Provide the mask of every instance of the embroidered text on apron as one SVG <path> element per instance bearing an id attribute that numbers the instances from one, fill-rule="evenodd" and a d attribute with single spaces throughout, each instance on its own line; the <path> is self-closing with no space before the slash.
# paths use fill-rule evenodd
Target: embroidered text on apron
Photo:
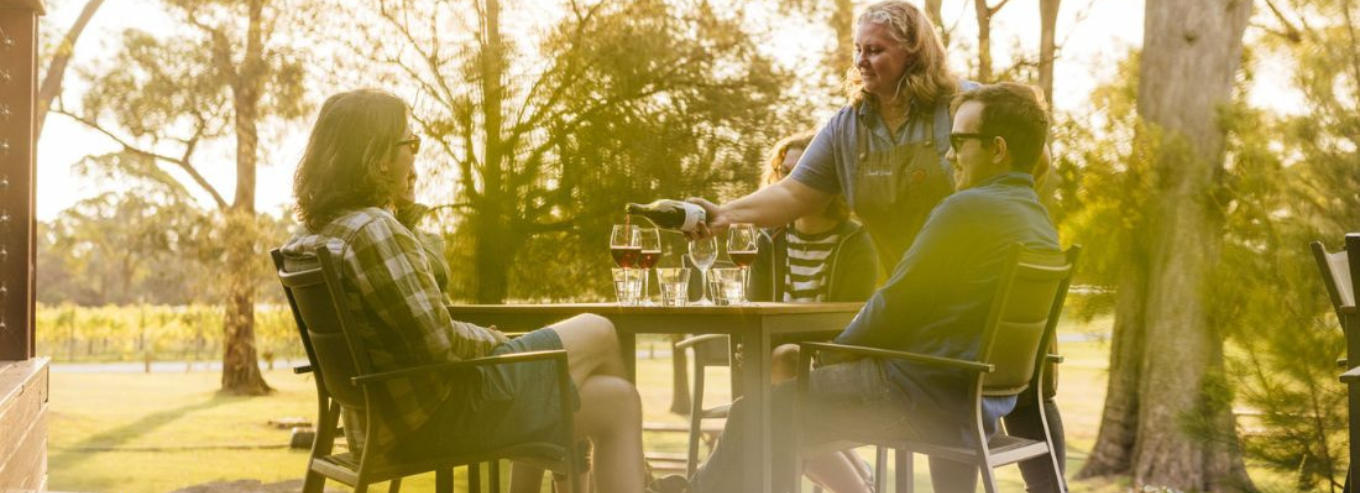
<path id="1" fill-rule="evenodd" d="M 871 150 L 868 141 L 872 129 L 862 120 L 856 129 L 857 149 L 857 165 L 851 206 L 867 228 L 878 252 L 884 268 L 891 273 L 919 232 L 931 210 L 953 191 L 952 179 L 941 164 L 941 156 L 935 145 L 935 126 L 933 110 L 932 115 L 912 118 L 908 126 L 925 124 L 925 140 L 903 144 L 892 144 L 885 149 Z M 908 127 L 907 136 L 913 134 Z"/>

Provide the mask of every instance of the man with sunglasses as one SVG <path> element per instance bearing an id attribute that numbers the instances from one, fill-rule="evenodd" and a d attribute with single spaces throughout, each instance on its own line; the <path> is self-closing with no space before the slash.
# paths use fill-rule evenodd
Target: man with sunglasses
<path id="1" fill-rule="evenodd" d="M 1049 122 L 1044 106 L 1033 88 L 1019 84 L 1004 83 L 984 86 L 954 96 L 950 146 L 947 154 L 957 191 L 934 208 L 882 287 L 834 342 L 963 359 L 975 358 L 1006 250 L 1018 242 L 1030 248 L 1059 249 L 1057 233 L 1034 189 L 1036 168 L 1042 163 Z M 906 426 L 932 441 L 964 443 L 964 427 L 969 417 L 963 375 L 907 362 L 872 359 L 836 360 L 827 357 L 810 375 L 809 398 L 802 408 L 810 423 L 818 423 L 818 429 L 802 430 L 814 442 L 819 433 L 847 426 L 862 431 L 876 427 Z M 727 429 L 716 451 L 691 482 L 691 492 L 733 491 L 730 478 L 743 468 L 732 449 L 740 449 L 739 434 Z M 937 491 L 972 491 L 976 483 L 976 469 L 931 462 Z M 983 421 L 989 431 L 995 431 L 999 419 L 1017 409 L 1016 397 L 989 397 L 984 400 Z M 1054 477 L 1035 468 L 1024 472 L 1029 491 L 1060 491 Z M 778 412 L 793 393 L 787 384 L 773 391 L 773 430 L 794 425 Z M 781 434 L 774 434 L 772 447 L 778 464 L 787 465 L 792 444 L 780 443 Z M 1042 433 L 1042 424 L 1027 419 L 1019 428 L 1030 425 Z M 1008 420 L 1008 432 L 1022 436 L 1014 422 Z M 743 412 L 739 401 L 731 413 Z M 729 419 L 728 427 L 742 422 Z"/>

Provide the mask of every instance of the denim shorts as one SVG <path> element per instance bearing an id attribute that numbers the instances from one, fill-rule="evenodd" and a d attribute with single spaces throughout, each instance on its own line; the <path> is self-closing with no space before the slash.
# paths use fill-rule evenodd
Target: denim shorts
<path id="1" fill-rule="evenodd" d="M 496 448 L 527 441 L 558 441 L 562 428 L 557 371 L 554 361 L 530 362 L 479 367 L 476 372 L 454 378 L 460 379 L 451 394 L 422 429 L 396 453 L 403 455 L 412 454 L 449 454 Z M 554 329 L 542 328 L 493 348 L 492 355 L 563 349 L 561 341 Z M 574 385 L 568 382 L 572 412 L 580 408 L 579 396 Z"/>

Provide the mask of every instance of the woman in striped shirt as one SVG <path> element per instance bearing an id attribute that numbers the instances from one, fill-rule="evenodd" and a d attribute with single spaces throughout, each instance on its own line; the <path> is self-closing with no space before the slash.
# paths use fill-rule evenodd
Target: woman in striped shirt
<path id="1" fill-rule="evenodd" d="M 757 259 L 752 265 L 750 275 L 750 299 L 754 301 L 812 302 L 864 301 L 873 293 L 879 273 L 879 263 L 872 241 L 859 223 L 850 219 L 849 206 L 837 196 L 821 212 L 799 217 L 789 225 L 762 231 Z M 808 459 L 804 472 L 810 479 L 832 491 L 859 491 L 873 488 L 873 471 L 852 449 Z M 784 138 L 775 147 L 763 173 L 763 186 L 771 185 L 789 175 L 816 132 L 808 132 Z M 799 348 L 793 343 L 777 346 L 772 359 L 772 384 L 795 378 Z"/>

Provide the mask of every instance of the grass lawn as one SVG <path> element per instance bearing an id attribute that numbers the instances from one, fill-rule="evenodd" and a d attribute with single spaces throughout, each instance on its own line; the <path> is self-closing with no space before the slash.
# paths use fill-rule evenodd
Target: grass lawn
<path id="1" fill-rule="evenodd" d="M 215 372 L 169 373 L 52 373 L 50 416 L 49 488 L 55 491 L 157 493 L 217 480 L 257 479 L 267 483 L 301 478 L 307 453 L 284 448 L 290 432 L 269 427 L 268 420 L 287 417 L 315 418 L 314 386 L 309 376 L 297 376 L 286 370 L 267 371 L 266 380 L 279 391 L 261 399 L 217 396 L 219 374 Z M 1059 400 L 1067 430 L 1069 472 L 1079 469 L 1094 441 L 1104 397 L 1108 344 L 1099 341 L 1062 344 L 1066 362 L 1062 367 Z M 670 359 L 639 359 L 639 382 L 646 411 L 645 421 L 685 422 L 682 417 L 667 413 L 670 400 Z M 645 438 L 649 450 L 683 453 L 686 436 L 680 433 L 649 433 Z M 1073 482 L 1073 491 L 1107 493 L 1123 491 L 1128 485 Z M 1003 491 L 1024 491 L 1016 467 L 999 469 Z M 725 370 L 710 371 L 710 399 L 725 399 Z M 1109 319 L 1098 319 L 1091 324 L 1063 326 L 1064 333 L 1088 333 L 1108 331 Z M 408 479 L 404 491 L 433 491 L 432 476 Z M 919 491 L 930 491 L 926 464 L 921 458 L 917 467 Z M 238 448 L 254 446 L 274 448 Z"/>

